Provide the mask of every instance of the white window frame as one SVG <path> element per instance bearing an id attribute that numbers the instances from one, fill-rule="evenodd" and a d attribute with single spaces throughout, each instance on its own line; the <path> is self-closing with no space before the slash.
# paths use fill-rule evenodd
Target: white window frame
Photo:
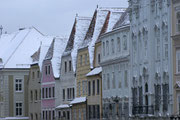
<path id="1" fill-rule="evenodd" d="M 23 116 L 23 102 L 19 101 L 15 102 L 15 116 Z M 18 114 L 16 114 L 16 110 L 18 109 Z M 21 106 L 18 105 L 17 107 L 16 104 L 21 104 Z M 20 111 L 21 108 L 21 114 L 19 113 Z"/>
<path id="2" fill-rule="evenodd" d="M 178 61 L 180 61 L 180 49 L 177 49 L 176 52 L 176 73 L 179 74 L 180 74 L 180 64 L 178 64 Z M 178 69 L 179 66 L 179 71 Z M 178 58 L 179 56 L 179 60 Z"/>
<path id="3" fill-rule="evenodd" d="M 16 78 L 15 81 L 15 92 L 23 92 L 23 79 L 19 78 Z M 17 89 L 16 91 L 16 84 L 18 88 Z M 20 84 L 21 86 L 21 91 L 20 88 Z M 21 79 L 21 83 L 20 81 Z"/>

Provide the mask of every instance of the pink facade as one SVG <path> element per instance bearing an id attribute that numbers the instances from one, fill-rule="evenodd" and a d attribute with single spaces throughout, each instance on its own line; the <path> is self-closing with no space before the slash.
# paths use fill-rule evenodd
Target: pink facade
<path id="1" fill-rule="evenodd" d="M 45 120 L 53 120 L 55 114 L 54 110 L 55 112 L 55 79 L 53 74 L 52 65 L 50 60 L 44 60 L 42 67 L 43 68 L 42 75 L 42 87 L 41 85 L 42 95 L 41 107 L 42 113 L 42 119 Z"/>

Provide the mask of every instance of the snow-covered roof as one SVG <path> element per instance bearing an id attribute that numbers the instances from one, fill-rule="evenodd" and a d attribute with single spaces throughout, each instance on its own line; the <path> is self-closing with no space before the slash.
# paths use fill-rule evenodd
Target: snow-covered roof
<path id="1" fill-rule="evenodd" d="M 42 70 L 42 66 L 43 60 L 44 60 L 48 50 L 54 38 L 53 36 L 44 36 L 40 39 L 42 39 L 41 45 L 40 46 L 37 52 L 36 52 L 31 56 L 33 60 L 33 63 L 31 64 L 37 63 L 38 63 L 38 64 L 40 68 L 40 72 Z M 36 59 L 33 58 L 34 56 L 35 58 Z M 37 53 L 37 57 L 36 55 Z"/>
<path id="2" fill-rule="evenodd" d="M 38 50 L 42 40 L 43 35 L 36 29 L 33 27 L 29 27 L 31 28 L 25 28 L 11 34 L 2 34 L 0 38 L 0 45 L 1 43 L 0 52 L 0 67 L 3 68 L 29 68 L 31 63 L 32 63 L 31 55 L 32 55 Z"/>
<path id="3" fill-rule="evenodd" d="M 60 74 L 60 68 L 61 62 L 61 58 L 67 44 L 67 38 L 61 37 L 56 37 L 51 44 L 51 46 L 50 46 L 46 55 L 45 59 L 50 59 L 51 61 L 53 72 L 55 78 L 58 78 Z"/>
<path id="4" fill-rule="evenodd" d="M 90 63 L 90 67 L 93 68 L 94 53 L 95 45 L 96 41 L 99 39 L 100 35 L 104 33 L 112 30 L 115 24 L 119 19 L 122 14 L 126 9 L 122 8 L 97 8 L 95 12 L 92 20 L 90 25 L 86 36 L 81 47 L 82 48 L 89 46 L 88 47 Z"/>
<path id="5" fill-rule="evenodd" d="M 63 109 L 68 108 L 72 105 L 64 104 L 63 104 L 58 106 L 57 105 L 56 109 Z"/>
<path id="6" fill-rule="evenodd" d="M 3 118 L 0 118 L 0 119 L 5 120 L 29 120 L 29 117 L 7 117 Z"/>
<path id="7" fill-rule="evenodd" d="M 86 73 L 87 78 L 89 76 L 97 75 L 102 72 L 102 67 L 98 67 L 96 68 L 95 68 L 87 74 Z"/>
<path id="8" fill-rule="evenodd" d="M 91 18 L 87 17 L 82 17 L 76 16 L 74 24 L 72 29 L 71 34 L 69 38 L 68 43 L 65 50 L 64 55 L 66 55 L 70 53 L 71 53 L 72 61 L 73 69 L 75 73 L 76 68 L 77 52 L 77 51 L 82 43 L 84 39 L 86 34 L 91 21 Z"/>
<path id="9" fill-rule="evenodd" d="M 74 100 L 70 102 L 71 105 L 76 104 L 77 104 L 81 103 L 86 102 L 86 97 L 78 97 L 80 98 L 75 98 Z"/>
<path id="10" fill-rule="evenodd" d="M 129 25 L 130 23 L 128 12 L 128 8 L 122 15 L 115 25 L 114 25 L 113 29 L 119 28 L 120 27 Z"/>

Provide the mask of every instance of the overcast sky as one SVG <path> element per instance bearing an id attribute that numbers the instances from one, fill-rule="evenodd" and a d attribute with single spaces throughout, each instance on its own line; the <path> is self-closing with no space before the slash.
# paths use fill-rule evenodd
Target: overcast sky
<path id="1" fill-rule="evenodd" d="M 127 7 L 128 5 L 128 0 L 0 0 L 0 25 L 3 25 L 3 31 L 7 31 L 9 33 L 16 31 L 21 27 L 26 27 L 33 26 L 35 27 L 44 34 L 47 35 L 57 35 L 55 36 L 64 35 L 69 35 L 71 31 L 74 20 L 76 13 L 80 16 L 85 16 L 92 17 L 92 16 L 97 5 L 99 5 L 99 7 Z"/>

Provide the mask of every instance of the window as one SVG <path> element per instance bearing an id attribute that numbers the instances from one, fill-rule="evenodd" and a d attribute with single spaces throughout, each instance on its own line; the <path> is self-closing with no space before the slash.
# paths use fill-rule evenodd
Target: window
<path id="1" fill-rule="evenodd" d="M 124 45 L 122 46 L 124 46 L 124 50 L 127 50 L 127 36 L 125 34 L 123 37 L 124 41 Z"/>
<path id="2" fill-rule="evenodd" d="M 33 91 L 31 89 L 31 101 L 33 101 Z"/>
<path id="3" fill-rule="evenodd" d="M 39 91 L 39 100 L 41 100 L 41 88 Z"/>
<path id="4" fill-rule="evenodd" d="M 33 114 L 31 112 L 31 120 L 33 120 Z"/>
<path id="5" fill-rule="evenodd" d="M 52 97 L 54 98 L 55 96 L 55 87 L 51 88 L 53 89 L 52 93 L 53 92 L 52 96 L 53 95 Z"/>
<path id="6" fill-rule="evenodd" d="M 176 51 L 176 66 L 177 68 L 176 69 L 177 73 L 180 73 L 180 49 Z"/>
<path id="7" fill-rule="evenodd" d="M 88 81 L 88 94 L 90 97 L 91 93 L 91 83 L 92 82 Z"/>
<path id="8" fill-rule="evenodd" d="M 48 71 L 48 67 L 46 65 L 45 68 L 45 72 L 47 76 L 48 72 L 46 71 Z"/>
<path id="9" fill-rule="evenodd" d="M 121 88 L 121 71 L 119 71 L 119 88 Z"/>
<path id="10" fill-rule="evenodd" d="M 65 89 L 63 89 L 63 100 L 65 100 Z"/>
<path id="11" fill-rule="evenodd" d="M 117 49 L 119 53 L 121 51 L 121 47 L 120 38 L 119 36 L 117 39 Z"/>
<path id="12" fill-rule="evenodd" d="M 71 66 L 71 61 L 69 61 L 69 71 L 71 71 L 72 65 Z"/>
<path id="13" fill-rule="evenodd" d="M 64 63 L 65 67 L 65 74 L 67 71 L 67 62 Z"/>
<path id="14" fill-rule="evenodd" d="M 67 99 L 70 99 L 70 92 L 68 87 L 67 90 Z"/>
<path id="15" fill-rule="evenodd" d="M 100 89 L 99 79 L 97 79 L 97 95 L 99 95 Z"/>
<path id="16" fill-rule="evenodd" d="M 38 120 L 38 116 L 37 113 L 35 114 L 36 120 Z"/>
<path id="17" fill-rule="evenodd" d="M 48 74 L 50 74 L 50 64 L 48 67 Z"/>
<path id="18" fill-rule="evenodd" d="M 48 98 L 48 88 L 46 88 L 46 98 Z"/>
<path id="19" fill-rule="evenodd" d="M 21 102 L 17 102 L 16 105 L 16 116 L 21 116 L 22 114 L 22 103 Z"/>
<path id="20" fill-rule="evenodd" d="M 95 95 L 95 80 L 93 80 L 93 95 Z"/>
<path id="21" fill-rule="evenodd" d="M 103 56 L 105 56 L 105 42 L 103 42 Z"/>
<path id="22" fill-rule="evenodd" d="M 103 87 L 105 91 L 106 89 L 106 74 L 104 74 L 103 77 L 103 82 L 102 80 L 103 83 Z"/>
<path id="23" fill-rule="evenodd" d="M 37 94 L 38 94 L 36 89 L 35 92 L 35 99 L 37 102 L 38 96 Z"/>
<path id="24" fill-rule="evenodd" d="M 49 111 L 49 120 L 51 120 L 51 111 Z"/>
<path id="25" fill-rule="evenodd" d="M 83 59 L 81 54 L 80 57 L 80 64 L 82 67 L 82 59 Z"/>
<path id="26" fill-rule="evenodd" d="M 177 24 L 176 28 L 177 32 L 180 32 L 180 12 L 177 12 L 176 16 L 177 18 Z"/>
<path id="27" fill-rule="evenodd" d="M 35 74 L 36 73 L 32 72 L 32 79 L 35 79 Z"/>
<path id="28" fill-rule="evenodd" d="M 99 53 L 98 55 L 98 63 L 99 65 L 101 61 L 101 57 Z"/>
<path id="29" fill-rule="evenodd" d="M 71 119 L 70 118 L 70 113 L 71 112 L 67 111 L 67 120 Z"/>
<path id="30" fill-rule="evenodd" d="M 113 71 L 112 76 L 112 88 L 115 89 L 116 87 L 116 86 L 115 83 L 116 85 L 115 80 L 115 73 Z"/>
<path id="31" fill-rule="evenodd" d="M 87 81 L 83 81 L 82 83 L 83 85 L 82 84 L 83 91 L 82 89 L 83 95 L 87 94 Z"/>
<path id="32" fill-rule="evenodd" d="M 42 90 L 42 98 L 44 98 L 45 92 L 43 87 Z"/>
<path id="33" fill-rule="evenodd" d="M 22 79 L 16 79 L 15 82 L 15 88 L 16 86 L 15 90 L 16 88 L 16 92 L 22 92 Z"/>
<path id="34" fill-rule="evenodd" d="M 49 88 L 49 98 L 51 98 L 51 88 Z"/>
<path id="35" fill-rule="evenodd" d="M 127 70 L 125 70 L 124 77 L 125 83 L 125 87 L 128 87 L 128 74 Z"/>
<path id="36" fill-rule="evenodd" d="M 87 54 L 85 54 L 85 65 L 87 65 Z"/>
<path id="37" fill-rule="evenodd" d="M 81 93 L 81 87 L 80 83 L 81 85 L 80 81 L 78 84 L 78 89 L 79 91 L 78 92 L 80 97 Z"/>
<path id="38" fill-rule="evenodd" d="M 114 39 L 112 39 L 111 42 L 112 53 L 114 53 L 114 46 L 115 48 L 114 43 Z"/>
<path id="39" fill-rule="evenodd" d="M 40 71 L 37 71 L 37 78 L 41 77 L 40 76 Z"/>
<path id="40" fill-rule="evenodd" d="M 156 57 L 158 61 L 160 58 L 160 31 L 158 27 L 155 31 L 156 37 Z"/>
<path id="41" fill-rule="evenodd" d="M 106 41 L 106 47 L 107 55 L 109 55 L 109 41 Z"/>
<path id="42" fill-rule="evenodd" d="M 110 89 L 110 77 L 108 73 L 107 76 L 107 89 Z"/>

